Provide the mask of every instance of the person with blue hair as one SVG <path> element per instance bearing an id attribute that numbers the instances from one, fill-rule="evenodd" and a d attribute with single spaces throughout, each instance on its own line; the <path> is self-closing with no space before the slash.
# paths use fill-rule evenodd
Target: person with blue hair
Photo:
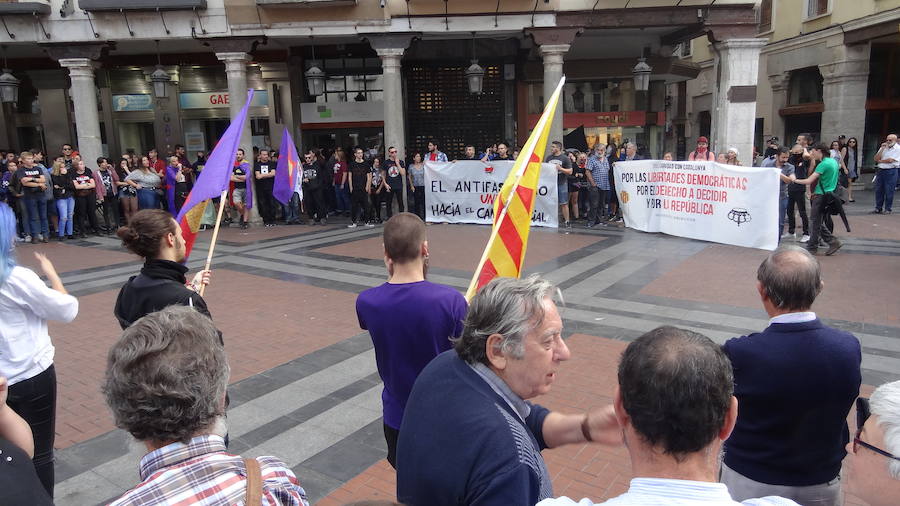
<path id="1" fill-rule="evenodd" d="M 7 405 L 28 422 L 34 437 L 34 465 L 43 486 L 52 498 L 54 481 L 53 449 L 55 430 L 56 398 L 56 376 L 53 361 L 55 350 L 48 333 L 47 320 L 70 322 L 78 315 L 78 300 L 68 294 L 51 261 L 43 253 L 35 252 L 35 256 L 51 286 L 47 286 L 34 271 L 16 264 L 14 249 L 16 228 L 14 212 L 6 204 L 0 203 L 0 373 L 9 379 Z"/>

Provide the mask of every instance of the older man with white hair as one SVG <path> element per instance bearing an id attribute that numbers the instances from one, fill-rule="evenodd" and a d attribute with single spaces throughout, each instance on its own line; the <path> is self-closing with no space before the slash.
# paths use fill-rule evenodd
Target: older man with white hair
<path id="1" fill-rule="evenodd" d="M 533 276 L 526 279 L 497 278 L 484 287 L 471 301 L 461 337 L 456 341 L 455 348 L 436 357 L 418 377 L 407 402 L 399 438 L 397 456 L 397 499 L 404 504 L 434 506 L 467 504 L 490 505 L 532 505 L 553 495 L 550 477 L 540 451 L 566 444 L 588 441 L 619 445 L 621 435 L 611 406 L 577 414 L 562 414 L 526 401 L 550 390 L 562 363 L 571 356 L 562 334 L 562 322 L 554 300 L 559 290 L 545 280 Z"/>
<path id="2" fill-rule="evenodd" d="M 843 462 L 844 479 L 846 486 L 846 492 L 861 499 L 871 506 L 895 506 L 900 504 L 900 381 L 895 381 L 881 386 L 874 391 L 869 399 L 858 397 L 856 407 L 857 430 L 853 441 L 847 444 L 847 455 Z"/>

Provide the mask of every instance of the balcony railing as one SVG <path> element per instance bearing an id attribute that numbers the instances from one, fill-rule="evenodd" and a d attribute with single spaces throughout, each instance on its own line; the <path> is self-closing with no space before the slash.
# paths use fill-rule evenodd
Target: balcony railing
<path id="1" fill-rule="evenodd" d="M 78 0 L 79 7 L 86 11 L 110 11 L 131 10 L 182 10 L 205 9 L 207 4 L 207 0 L 129 0 L 125 1 L 121 0 Z"/>

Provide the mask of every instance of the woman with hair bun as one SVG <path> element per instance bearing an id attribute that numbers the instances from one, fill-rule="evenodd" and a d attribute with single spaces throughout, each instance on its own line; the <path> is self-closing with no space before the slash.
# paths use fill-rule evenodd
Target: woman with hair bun
<path id="1" fill-rule="evenodd" d="M 28 422 L 34 437 L 34 466 L 40 480 L 49 495 L 53 495 L 54 477 L 53 448 L 55 432 L 56 394 L 56 376 L 53 362 L 55 350 L 48 333 L 47 320 L 70 322 L 77 316 L 79 306 L 77 299 L 67 293 L 51 262 L 41 253 L 35 252 L 35 256 L 50 284 L 49 288 L 33 270 L 15 264 L 14 247 L 16 228 L 14 213 L 6 204 L 0 203 L 0 371 L 9 379 L 7 405 Z"/>
<path id="2" fill-rule="evenodd" d="M 169 212 L 158 209 L 143 209 L 134 214 L 127 225 L 119 228 L 117 235 L 127 249 L 146 260 L 139 274 L 130 278 L 120 290 L 115 306 L 114 313 L 123 330 L 142 317 L 171 305 L 192 306 L 205 315 L 210 316 L 206 303 L 199 293 L 200 286 L 209 284 L 210 271 L 199 271 L 188 284 L 185 275 L 188 270 L 183 264 L 186 259 L 186 244 L 180 227 Z"/>

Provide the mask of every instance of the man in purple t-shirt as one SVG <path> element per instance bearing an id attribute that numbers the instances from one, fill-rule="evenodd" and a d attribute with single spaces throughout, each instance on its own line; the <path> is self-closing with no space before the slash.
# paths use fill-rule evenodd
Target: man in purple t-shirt
<path id="1" fill-rule="evenodd" d="M 384 432 L 388 448 L 388 462 L 396 468 L 396 447 L 405 406 L 414 383 L 419 374 L 434 357 L 452 347 L 451 338 L 460 336 L 468 304 L 456 289 L 426 281 L 428 250 L 424 222 L 415 214 L 404 212 L 394 216 L 385 223 L 383 231 L 384 257 L 389 277 L 386 283 L 362 292 L 357 299 L 356 308 L 361 328 L 369 331 L 375 350 L 377 367 L 384 386 L 382 395 Z"/>

